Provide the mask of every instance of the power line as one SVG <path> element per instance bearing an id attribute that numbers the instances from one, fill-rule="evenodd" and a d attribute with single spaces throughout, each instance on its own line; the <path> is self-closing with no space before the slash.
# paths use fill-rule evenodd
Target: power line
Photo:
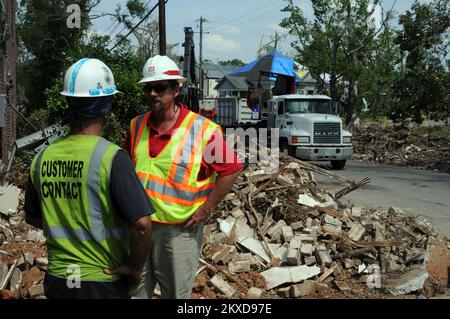
<path id="1" fill-rule="evenodd" d="M 158 3 L 153 6 L 153 7 L 138 23 L 138 24 L 131 29 L 128 34 L 127 34 L 116 43 L 109 51 L 110 52 L 115 48 L 131 34 L 144 22 L 159 5 Z M 166 4 L 167 2 L 169 0 L 166 0 Z"/>
<path id="2" fill-rule="evenodd" d="M 216 30 L 224 27 L 235 21 L 237 21 L 249 15 L 260 12 L 264 10 L 270 6 L 275 0 L 269 0 L 261 5 L 257 10 L 253 9 L 241 15 L 223 23 L 218 25 L 218 26 L 213 27 L 208 31 Z"/>
<path id="3" fill-rule="evenodd" d="M 107 46 L 111 43 L 114 39 L 115 38 L 124 31 L 127 28 L 126 24 L 113 38 L 112 35 L 117 28 L 120 24 L 120 22 L 119 22 L 115 29 L 111 32 L 110 37 L 111 35 L 111 39 L 108 41 Z M 151 0 L 148 0 L 144 7 L 146 7 L 150 4 Z M 130 23 L 134 21 L 136 19 L 137 15 L 130 20 Z"/>
<path id="4" fill-rule="evenodd" d="M 103 34 L 103 36 L 106 35 L 106 34 L 110 28 L 112 28 L 113 25 L 117 23 L 116 28 L 115 26 L 114 30 L 108 35 L 111 36 L 120 24 L 120 22 L 116 20 L 113 20 L 113 21 L 105 31 Z M 125 14 L 126 8 L 121 12 L 119 12 L 119 15 L 122 15 L 124 12 Z"/>

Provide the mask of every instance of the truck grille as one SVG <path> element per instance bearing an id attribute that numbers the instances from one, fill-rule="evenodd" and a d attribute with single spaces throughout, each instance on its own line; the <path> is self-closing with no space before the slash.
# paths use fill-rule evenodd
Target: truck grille
<path id="1" fill-rule="evenodd" d="M 314 123 L 314 144 L 341 144 L 341 132 L 340 123 Z"/>

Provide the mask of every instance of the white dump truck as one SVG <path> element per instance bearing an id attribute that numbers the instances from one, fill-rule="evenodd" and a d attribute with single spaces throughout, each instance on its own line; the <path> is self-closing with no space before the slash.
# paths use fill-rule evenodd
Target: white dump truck
<path id="1" fill-rule="evenodd" d="M 333 109 L 330 97 L 323 95 L 314 95 L 286 94 L 288 95 L 275 96 L 268 101 L 268 117 L 267 122 L 268 128 L 278 128 L 280 136 L 280 149 L 287 149 L 289 155 L 294 156 L 302 160 L 325 161 L 330 161 L 333 169 L 340 169 L 344 168 L 347 159 L 351 158 L 353 154 L 352 139 L 352 134 L 344 129 L 342 121 L 335 113 Z"/>

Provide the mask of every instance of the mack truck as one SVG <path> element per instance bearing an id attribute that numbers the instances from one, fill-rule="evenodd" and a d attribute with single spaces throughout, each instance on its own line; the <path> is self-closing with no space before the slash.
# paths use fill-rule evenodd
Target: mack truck
<path id="1" fill-rule="evenodd" d="M 287 151 L 289 155 L 303 160 L 320 161 L 330 161 L 332 169 L 344 169 L 347 160 L 353 156 L 352 134 L 344 128 L 341 118 L 335 115 L 336 111 L 331 98 L 325 95 L 313 95 L 295 94 L 295 79 L 291 76 L 287 76 L 276 73 L 261 71 L 257 86 L 249 89 L 247 100 L 235 97 L 217 98 L 215 102 L 217 110 L 214 120 L 223 127 L 254 127 L 259 128 L 266 127 L 270 130 L 278 127 L 280 139 L 279 144 L 281 149 Z M 270 89 L 264 89 L 260 83 L 262 75 L 276 80 L 275 86 Z M 255 120 L 255 109 L 258 113 Z"/>
<path id="2" fill-rule="evenodd" d="M 287 95 L 274 96 L 268 102 L 268 114 L 267 125 L 269 129 L 278 128 L 280 139 L 280 149 L 287 150 L 288 154 L 303 160 L 320 161 L 330 161 L 331 165 L 333 169 L 343 169 L 346 163 L 346 160 L 351 158 L 353 154 L 352 139 L 352 134 L 343 128 L 342 120 L 334 114 L 330 96 L 321 95 L 285 94 Z"/>

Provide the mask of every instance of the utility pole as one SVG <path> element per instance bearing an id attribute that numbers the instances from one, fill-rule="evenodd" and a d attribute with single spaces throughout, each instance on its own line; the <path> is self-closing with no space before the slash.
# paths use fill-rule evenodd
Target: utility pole
<path id="1" fill-rule="evenodd" d="M 275 32 L 274 47 L 274 51 L 277 51 L 277 47 L 279 38 L 278 39 L 278 34 L 279 33 Z"/>
<path id="2" fill-rule="evenodd" d="M 166 35 L 165 14 L 165 0 L 159 0 L 159 48 L 160 46 L 159 54 L 162 55 L 166 55 Z"/>
<path id="3" fill-rule="evenodd" d="M 203 79 L 203 35 L 203 23 L 208 21 L 205 18 L 201 17 L 200 18 L 198 21 L 200 22 L 200 41 L 199 64 L 199 87 L 201 91 L 201 97 L 203 98 L 203 91 L 204 86 Z"/>

